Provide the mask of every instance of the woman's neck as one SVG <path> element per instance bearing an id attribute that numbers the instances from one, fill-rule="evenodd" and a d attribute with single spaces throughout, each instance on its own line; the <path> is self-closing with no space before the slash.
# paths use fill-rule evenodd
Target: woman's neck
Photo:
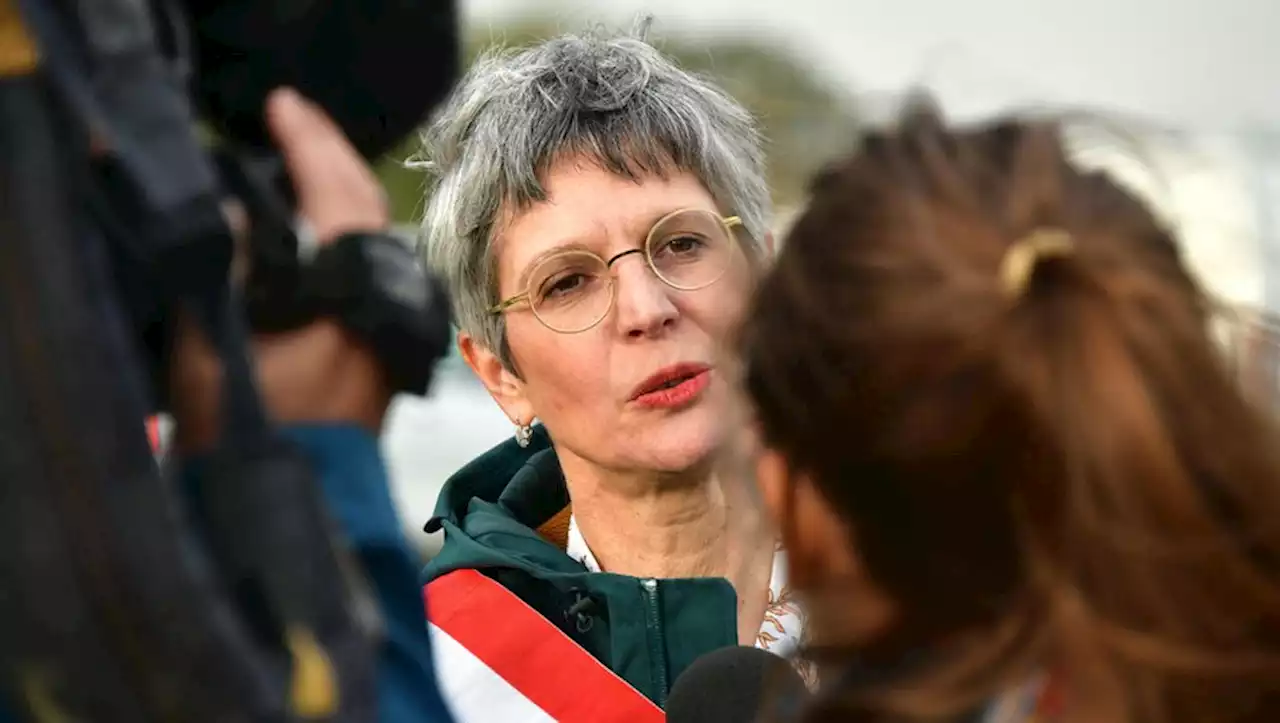
<path id="1" fill-rule="evenodd" d="M 683 483 L 663 489 L 663 480 L 646 486 L 638 480 L 583 479 L 583 475 L 576 475 L 568 482 L 575 520 L 598 563 L 606 571 L 639 577 L 673 578 L 680 577 L 723 576 L 731 542 L 727 534 L 727 508 L 719 486 L 709 479 L 693 484 Z"/>
<path id="2" fill-rule="evenodd" d="M 569 454 L 560 455 L 578 528 L 602 571 L 645 578 L 724 577 L 734 586 L 739 598 L 740 638 L 753 640 L 766 606 L 776 542 L 757 504 L 753 504 L 751 492 L 742 487 L 751 480 L 723 480 L 712 473 L 680 478 L 609 475 Z"/>

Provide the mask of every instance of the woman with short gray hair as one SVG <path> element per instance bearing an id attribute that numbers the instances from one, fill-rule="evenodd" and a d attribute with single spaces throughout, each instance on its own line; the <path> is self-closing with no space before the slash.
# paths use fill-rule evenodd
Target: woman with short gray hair
<path id="1" fill-rule="evenodd" d="M 458 320 L 460 352 L 514 425 L 515 437 L 471 463 L 447 481 L 428 530 L 444 529 L 444 547 L 425 569 L 432 626 L 497 669 L 467 638 L 476 627 L 458 621 L 502 613 L 479 602 L 513 595 L 534 609 L 555 636 L 568 635 L 576 655 L 625 679 L 643 706 L 662 705 L 672 682 L 695 657 L 719 647 L 753 643 L 785 654 L 796 647 L 800 619 L 786 595 L 772 537 L 761 533 L 736 506 L 731 489 L 717 480 L 717 455 L 740 429 L 731 420 L 732 383 L 716 362 L 769 250 L 769 196 L 759 133 L 750 114 L 715 85 L 682 70 L 639 37 L 563 36 L 519 52 L 492 55 L 478 61 L 424 135 L 423 163 L 436 178 L 421 224 L 426 260 L 447 282 Z M 442 684 L 458 709 L 486 710 L 487 719 L 519 720 L 492 710 L 496 699 L 469 671 L 441 660 Z M 538 624 L 504 632 L 502 650 L 537 649 Z M 592 707 L 593 720 L 613 720 Z M 475 591 L 497 587 L 493 598 Z"/>

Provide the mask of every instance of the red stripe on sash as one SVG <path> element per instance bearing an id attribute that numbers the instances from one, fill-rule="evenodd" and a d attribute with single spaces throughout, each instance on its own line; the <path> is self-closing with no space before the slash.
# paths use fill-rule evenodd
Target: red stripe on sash
<path id="1" fill-rule="evenodd" d="M 423 589 L 430 621 L 471 652 L 508 683 L 556 720 L 566 723 L 660 723 L 666 719 L 662 710 L 564 634 L 561 630 L 497 582 L 474 570 L 457 570 L 434 580 Z"/>
<path id="2" fill-rule="evenodd" d="M 145 424 L 149 441 L 153 454 L 157 454 L 160 452 L 161 440 L 160 436 L 159 419 L 155 416 L 151 416 L 146 419 Z"/>

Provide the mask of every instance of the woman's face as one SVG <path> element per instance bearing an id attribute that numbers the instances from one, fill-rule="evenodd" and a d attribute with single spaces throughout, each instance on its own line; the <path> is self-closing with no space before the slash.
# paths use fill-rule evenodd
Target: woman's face
<path id="1" fill-rule="evenodd" d="M 560 452 L 615 472 L 681 472 L 701 463 L 719 445 L 725 433 L 728 396 L 724 376 L 716 368 L 717 350 L 743 309 L 752 275 L 745 256 L 738 251 L 724 277 L 704 288 L 684 292 L 668 286 L 655 275 L 641 252 L 622 256 L 611 265 L 615 296 L 612 308 L 600 323 L 580 333 L 560 333 L 545 326 L 525 303 L 506 311 L 507 339 L 517 372 L 506 371 L 491 353 L 462 338 L 463 352 L 512 421 L 527 422 L 536 417 L 546 425 Z M 642 249 L 653 223 L 676 210 L 697 209 L 723 214 L 701 183 L 690 173 L 677 173 L 635 181 L 611 173 L 592 163 L 567 158 L 552 167 L 545 180 L 547 197 L 499 226 L 496 244 L 499 298 L 506 299 L 525 291 L 530 270 L 549 255 L 565 249 L 585 249 L 607 260 L 631 249 Z"/>

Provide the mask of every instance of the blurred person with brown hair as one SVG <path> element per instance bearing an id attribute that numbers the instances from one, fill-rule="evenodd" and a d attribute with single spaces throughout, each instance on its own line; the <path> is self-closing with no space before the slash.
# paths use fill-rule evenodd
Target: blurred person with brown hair
<path id="1" fill-rule="evenodd" d="M 803 721 L 1059 721 L 1099 723 L 1280 722 L 1280 451 L 1270 420 L 1241 395 L 1209 334 L 1212 304 L 1192 281 L 1171 238 L 1144 207 L 1101 174 L 1082 173 L 1067 162 L 1053 124 L 1007 121 L 972 130 L 949 130 L 932 111 L 910 113 L 898 128 L 869 136 L 857 153 L 824 173 L 758 293 L 743 332 L 746 384 L 756 409 L 764 447 L 757 480 L 789 554 L 791 581 L 808 605 L 810 654 L 821 666 L 822 686 Z"/>

